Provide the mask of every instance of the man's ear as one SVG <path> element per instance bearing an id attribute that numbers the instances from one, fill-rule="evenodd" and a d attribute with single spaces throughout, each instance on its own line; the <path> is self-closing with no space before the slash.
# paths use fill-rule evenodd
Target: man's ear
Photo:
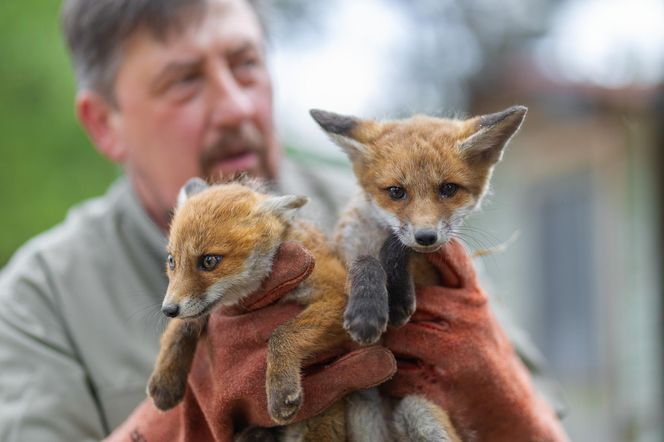
<path id="1" fill-rule="evenodd" d="M 261 202 L 258 207 L 258 212 L 273 214 L 277 216 L 282 216 L 290 215 L 290 212 L 303 206 L 308 202 L 309 198 L 305 196 L 287 195 L 283 196 L 270 196 Z"/>
<path id="2" fill-rule="evenodd" d="M 368 153 L 369 148 L 366 144 L 378 131 L 378 122 L 363 120 L 355 117 L 342 115 L 322 110 L 313 109 L 309 111 L 313 118 L 327 134 L 334 143 L 340 146 L 349 157 L 352 162 L 354 162 L 365 157 Z"/>
<path id="3" fill-rule="evenodd" d="M 106 158 L 115 163 L 121 164 L 125 162 L 127 154 L 123 144 L 118 141 L 117 132 L 118 129 L 114 121 L 114 115 L 117 111 L 114 106 L 98 93 L 90 90 L 84 90 L 79 92 L 76 99 L 76 112 L 79 120 L 98 151 Z"/>
<path id="4" fill-rule="evenodd" d="M 178 195 L 177 202 L 177 206 L 180 207 L 187 199 L 196 194 L 201 192 L 206 189 L 210 187 L 204 180 L 198 177 L 194 177 L 189 179 L 181 188 Z"/>
<path id="5" fill-rule="evenodd" d="M 461 142 L 460 148 L 466 159 L 471 162 L 491 166 L 497 163 L 502 158 L 502 154 L 505 147 L 520 127 L 528 110 L 525 106 L 514 106 L 500 112 L 481 116 L 472 119 L 467 122 L 472 126 L 473 133 Z"/>

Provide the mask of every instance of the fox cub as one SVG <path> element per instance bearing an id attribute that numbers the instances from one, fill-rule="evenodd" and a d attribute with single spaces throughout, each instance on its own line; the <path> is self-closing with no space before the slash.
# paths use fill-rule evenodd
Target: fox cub
<path id="1" fill-rule="evenodd" d="M 350 290 L 348 304 L 344 314 L 344 327 L 356 342 L 367 345 L 377 341 L 388 325 L 398 326 L 407 322 L 415 309 L 415 285 L 440 284 L 439 276 L 423 255 L 437 250 L 453 237 L 465 217 L 479 206 L 487 190 L 494 166 L 500 161 L 504 148 L 519 128 L 528 110 L 522 106 L 514 106 L 501 112 L 462 120 L 437 118 L 419 115 L 407 119 L 381 122 L 312 109 L 311 115 L 333 141 L 340 146 L 350 159 L 361 190 L 345 211 L 336 228 L 335 241 L 348 268 Z M 439 422 L 442 411 L 425 399 L 414 396 L 408 399 L 412 406 L 395 410 L 394 423 L 413 440 L 454 440 L 457 435 L 442 436 L 441 426 L 435 423 L 430 429 L 435 436 L 426 436 L 423 429 L 429 425 L 424 421 Z M 419 431 L 412 422 L 420 419 Z"/>
<path id="2" fill-rule="evenodd" d="M 297 241 L 313 253 L 316 264 L 309 278 L 286 297 L 306 306 L 294 319 L 277 328 L 270 337 L 268 345 L 266 386 L 269 414 L 278 424 L 287 424 L 297 413 L 303 400 L 300 377 L 301 362 L 310 355 L 340 345 L 347 335 L 342 326 L 342 316 L 347 298 L 345 291 L 346 270 L 323 235 L 310 225 L 292 219 L 292 212 L 306 203 L 308 198 L 297 196 L 270 196 L 257 191 L 255 186 L 237 183 L 209 186 L 201 179 L 192 179 L 182 189 L 170 230 L 167 269 L 169 284 L 162 308 L 165 314 L 172 317 L 161 339 L 160 351 L 146 391 L 159 409 L 166 410 L 180 402 L 185 392 L 187 375 L 191 365 L 197 340 L 211 310 L 217 306 L 234 304 L 257 289 L 270 273 L 277 249 L 284 241 Z M 309 434 L 306 440 L 346 440 L 344 418 L 336 416 L 335 425 L 324 426 L 330 434 Z M 298 423 L 300 437 L 307 427 Z"/>

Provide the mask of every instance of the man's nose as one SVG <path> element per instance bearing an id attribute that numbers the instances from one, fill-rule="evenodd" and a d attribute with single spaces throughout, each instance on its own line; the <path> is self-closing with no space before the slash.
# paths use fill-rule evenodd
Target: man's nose
<path id="1" fill-rule="evenodd" d="M 251 98 L 249 91 L 243 85 L 239 84 L 231 72 L 226 66 L 218 69 L 213 78 L 212 85 L 212 92 L 210 97 L 212 109 L 212 119 L 214 123 L 222 125 L 231 125 L 239 123 L 248 118 L 252 117 L 255 112 L 255 106 Z"/>

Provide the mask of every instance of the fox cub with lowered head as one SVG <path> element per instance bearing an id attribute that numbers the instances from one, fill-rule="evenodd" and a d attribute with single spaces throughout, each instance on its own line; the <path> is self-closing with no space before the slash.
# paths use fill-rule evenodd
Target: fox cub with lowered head
<path id="1" fill-rule="evenodd" d="M 162 309 L 166 315 L 172 317 L 161 339 L 159 354 L 146 391 L 159 409 L 165 410 L 173 407 L 182 400 L 197 341 L 211 310 L 220 305 L 234 305 L 259 288 L 263 280 L 270 274 L 277 249 L 285 241 L 298 241 L 314 255 L 316 264 L 309 278 L 284 298 L 305 305 L 305 309 L 290 321 L 283 324 L 274 331 L 268 343 L 266 386 L 269 414 L 278 424 L 287 424 L 295 417 L 303 400 L 300 375 L 302 361 L 311 355 L 339 345 L 348 337 L 342 326 L 342 316 L 347 298 L 345 290 L 346 270 L 322 233 L 306 223 L 292 220 L 292 212 L 306 203 L 308 198 L 299 196 L 271 196 L 260 192 L 255 185 L 232 183 L 210 186 L 200 179 L 192 179 L 183 187 L 171 225 L 168 247 L 169 253 L 167 267 L 169 283 Z M 260 433 L 270 441 L 282 436 L 297 436 L 299 440 L 345 440 L 345 424 L 342 405 L 333 407 L 336 414 L 324 413 L 324 419 L 332 419 L 332 425 L 317 425 L 295 424 L 276 433 Z"/>
<path id="2" fill-rule="evenodd" d="M 505 147 L 519 128 L 528 110 L 522 106 L 514 106 L 501 112 L 462 120 L 417 115 L 407 119 L 379 122 L 312 109 L 311 115 L 350 159 L 361 189 L 360 193 L 350 204 L 337 225 L 335 241 L 348 267 L 350 294 L 344 317 L 344 327 L 356 342 L 369 345 L 377 341 L 388 325 L 399 326 L 407 322 L 415 310 L 415 285 L 433 285 L 441 283 L 440 277 L 423 254 L 436 251 L 453 237 L 465 217 L 479 206 L 487 191 L 494 166 L 500 161 Z M 395 410 L 394 422 L 414 440 L 439 440 L 456 439 L 457 435 L 444 436 L 438 423 L 444 413 L 426 399 L 414 396 L 405 399 L 411 405 Z M 426 436 L 427 426 L 435 436 Z M 408 425 L 419 419 L 421 425 Z"/>

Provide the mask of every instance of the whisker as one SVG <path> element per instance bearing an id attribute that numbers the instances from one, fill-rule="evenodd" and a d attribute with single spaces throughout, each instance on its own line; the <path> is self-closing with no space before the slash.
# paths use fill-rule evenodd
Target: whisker
<path id="1" fill-rule="evenodd" d="M 503 252 L 508 249 L 510 245 L 514 243 L 519 235 L 518 231 L 514 232 L 507 240 L 500 240 L 493 234 L 477 227 L 473 226 L 459 226 L 455 234 L 466 239 L 466 245 L 470 240 L 481 246 L 474 251 L 474 258 L 479 258 L 487 265 L 496 266 L 500 267 L 499 261 L 496 258 L 496 254 Z M 490 245 L 484 244 L 486 239 L 491 243 Z M 479 239 L 473 235 L 479 235 L 483 238 Z"/>
<path id="2" fill-rule="evenodd" d="M 151 302 L 145 305 L 137 307 L 137 309 L 128 316 L 128 321 L 132 323 L 139 323 L 143 325 L 142 329 L 146 334 L 157 337 L 161 336 L 168 320 L 163 314 L 161 310 L 161 302 Z"/>
<path id="3" fill-rule="evenodd" d="M 482 241 L 488 243 L 490 248 L 501 242 L 493 233 L 475 226 L 459 226 L 458 230 L 466 233 L 470 233 L 475 235 L 479 235 L 481 237 Z"/>
<path id="4" fill-rule="evenodd" d="M 465 235 L 472 240 L 482 247 L 486 247 L 490 243 L 492 242 L 492 238 L 489 238 L 490 235 L 472 228 L 460 226 L 453 231 L 457 234 L 461 234 Z"/>
<path id="5" fill-rule="evenodd" d="M 128 320 L 140 319 L 144 319 L 144 316 L 152 313 L 156 311 L 161 312 L 161 302 L 152 302 L 139 308 L 129 315 Z"/>
<path id="6" fill-rule="evenodd" d="M 490 258 L 492 266 L 495 262 L 495 257 L 491 254 L 477 254 L 478 251 L 486 250 L 490 250 L 491 246 L 487 245 L 484 241 L 468 234 L 467 232 L 462 231 L 458 231 L 454 234 L 460 239 L 472 250 L 472 254 L 474 258 L 479 258 L 483 262 L 488 265 L 488 261 Z"/>

